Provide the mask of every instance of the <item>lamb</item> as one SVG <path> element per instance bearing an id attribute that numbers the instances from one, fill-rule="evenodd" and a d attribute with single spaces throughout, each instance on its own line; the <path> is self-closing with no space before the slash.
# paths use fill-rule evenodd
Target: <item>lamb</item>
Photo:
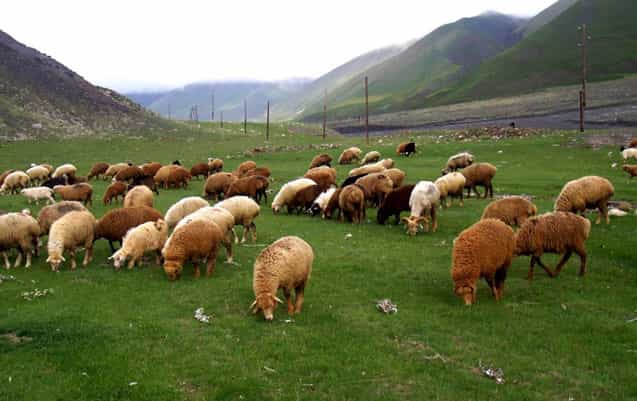
<path id="1" fill-rule="evenodd" d="M 579 275 L 583 276 L 586 271 L 587 252 L 585 246 L 585 241 L 589 238 L 591 224 L 588 219 L 569 212 L 553 212 L 530 218 L 524 222 L 516 234 L 515 255 L 530 255 L 531 259 L 528 274 L 528 280 L 532 280 L 534 266 L 536 262 L 545 270 L 550 277 L 557 277 L 566 262 L 574 251 L 580 258 L 580 268 Z M 543 264 L 540 258 L 545 253 L 564 254 L 553 272 Z"/>
<path id="2" fill-rule="evenodd" d="M 282 207 L 288 205 L 295 197 L 297 192 L 307 187 L 318 184 L 316 182 L 310 179 L 306 178 L 300 178 L 289 182 L 283 185 L 275 197 L 271 205 L 272 209 L 275 214 L 279 212 Z M 291 213 L 292 210 L 288 207 L 288 213 Z"/>
<path id="3" fill-rule="evenodd" d="M 391 191 L 385 198 L 378 209 L 377 216 L 377 222 L 382 225 L 385 224 L 386 220 L 392 215 L 394 215 L 396 220 L 397 225 L 400 221 L 400 213 L 404 211 L 410 211 L 411 209 L 409 202 L 410 197 L 415 185 L 406 185 Z"/>
<path id="4" fill-rule="evenodd" d="M 310 278 L 314 256 L 313 248 L 301 238 L 294 236 L 285 236 L 276 241 L 263 250 L 255 260 L 253 275 L 253 290 L 256 298 L 249 308 L 253 314 L 263 311 L 264 317 L 267 321 L 272 321 L 277 302 L 284 303 L 276 295 L 279 288 L 283 289 L 286 300 L 289 315 L 301 313 L 304 297 L 304 291 Z M 294 288 L 296 302 L 292 303 L 291 292 Z"/>
<path id="5" fill-rule="evenodd" d="M 442 171 L 442 175 L 452 172 L 465 168 L 473 164 L 474 160 L 474 156 L 470 153 L 466 152 L 462 152 L 451 156 L 448 160 L 446 166 Z"/>
<path id="6" fill-rule="evenodd" d="M 153 193 L 147 186 L 141 185 L 143 186 L 137 186 L 131 189 L 126 195 L 123 202 L 123 207 L 147 206 L 152 208 L 154 201 Z"/>
<path id="7" fill-rule="evenodd" d="M 166 189 L 172 186 L 177 188 L 182 186 L 186 188 L 191 177 L 189 171 L 182 167 L 178 165 L 167 165 L 169 166 L 164 166 L 159 169 L 153 178 L 156 184 L 158 184 Z"/>
<path id="8" fill-rule="evenodd" d="M 226 249 L 227 259 L 227 263 L 233 263 L 232 247 L 232 243 L 235 236 L 234 230 L 235 218 L 229 211 L 224 208 L 216 206 L 207 206 L 196 211 L 187 216 L 179 222 L 175 228 L 175 230 L 182 226 L 197 220 L 206 220 L 211 221 L 217 225 L 221 229 L 225 236 L 222 243 Z"/>
<path id="9" fill-rule="evenodd" d="M 241 243 L 245 243 L 247 235 L 252 230 L 252 235 L 253 243 L 255 243 L 257 238 L 256 227 L 254 220 L 259 216 L 260 210 L 260 206 L 253 200 L 245 196 L 234 196 L 218 203 L 214 206 L 223 208 L 229 211 L 235 218 L 235 225 L 243 225 L 243 233 Z M 238 243 L 238 238 L 235 234 L 235 243 Z"/>
<path id="10" fill-rule="evenodd" d="M 610 221 L 608 214 L 608 201 L 614 194 L 614 188 L 610 181 L 602 177 L 596 176 L 586 176 L 581 178 L 567 182 L 560 193 L 555 203 L 555 211 L 562 211 L 578 213 L 584 213 L 587 208 L 598 208 L 599 212 L 597 217 L 596 224 L 600 223 L 602 216 L 606 219 L 608 225 Z"/>
<path id="11" fill-rule="evenodd" d="M 258 168 L 251 169 L 245 172 L 246 173 L 242 176 L 244 177 L 255 176 L 261 176 L 267 178 L 271 177 L 272 173 L 270 169 L 267 167 L 256 167 Z"/>
<path id="12" fill-rule="evenodd" d="M 521 226 L 529 218 L 537 214 L 537 208 L 531 201 L 519 196 L 513 196 L 491 202 L 485 209 L 482 216 L 482 219 L 493 218 L 498 219 L 510 226 Z"/>
<path id="13" fill-rule="evenodd" d="M 446 174 L 435 181 L 435 183 L 440 193 L 441 204 L 447 208 L 451 206 L 452 202 L 449 198 L 458 197 L 460 198 L 459 206 L 463 206 L 463 194 L 466 183 L 466 179 L 463 174 L 456 172 L 452 172 Z"/>
<path id="14" fill-rule="evenodd" d="M 637 148 L 630 147 L 632 148 L 627 148 L 621 151 L 622 156 L 624 160 L 626 160 L 630 158 L 634 158 L 637 159 Z"/>
<path id="15" fill-rule="evenodd" d="M 62 201 L 52 205 L 46 206 L 41 209 L 38 215 L 37 219 L 40 229 L 40 236 L 48 235 L 51 225 L 62 216 L 72 211 L 89 211 L 80 202 L 72 201 Z"/>
<path id="16" fill-rule="evenodd" d="M 362 151 L 357 147 L 351 147 L 344 150 L 339 157 L 338 162 L 340 165 L 349 164 L 353 163 L 356 159 L 356 161 L 360 160 L 361 155 Z"/>
<path id="17" fill-rule="evenodd" d="M 397 155 L 407 156 L 408 157 L 416 153 L 416 144 L 413 142 L 405 142 L 407 143 L 402 143 L 398 145 L 396 151 Z"/>
<path id="18" fill-rule="evenodd" d="M 143 262 L 142 258 L 145 252 L 153 251 L 157 251 L 156 264 L 160 265 L 161 250 L 164 246 L 168 236 L 168 227 L 164 220 L 160 219 L 153 222 L 147 222 L 140 225 L 129 230 L 123 239 L 122 247 L 108 258 L 113 261 L 115 269 L 119 270 L 123 262 L 128 259 L 128 269 L 132 269 L 137 262 L 141 266 Z"/>
<path id="19" fill-rule="evenodd" d="M 407 233 L 412 236 L 417 234 L 421 222 L 425 222 L 425 232 L 429 232 L 429 218 L 431 218 L 432 224 L 432 230 L 434 233 L 437 229 L 436 209 L 440 199 L 440 193 L 436 185 L 429 181 L 420 181 L 415 186 L 410 196 L 409 203 L 411 212 L 409 217 L 403 217 L 402 220 L 407 224 Z"/>
<path id="20" fill-rule="evenodd" d="M 128 166 L 120 171 L 114 176 L 115 180 L 128 182 L 141 177 L 144 176 L 143 170 L 139 167 L 135 166 Z"/>
<path id="21" fill-rule="evenodd" d="M 208 164 L 210 173 L 217 173 L 222 171 L 224 165 L 223 160 L 219 159 L 208 158 Z"/>
<path id="22" fill-rule="evenodd" d="M 309 169 L 312 169 L 317 167 L 324 166 L 331 167 L 332 158 L 330 155 L 326 154 L 319 154 L 313 158 L 310 164 Z"/>
<path id="23" fill-rule="evenodd" d="M 87 175 L 88 180 L 92 179 L 90 178 L 95 178 L 99 179 L 101 175 L 104 175 L 110 166 L 109 163 L 102 162 L 98 162 L 94 164 L 93 165 Z"/>
<path id="24" fill-rule="evenodd" d="M 58 185 L 68 185 L 69 181 L 67 177 L 65 176 L 61 176 L 61 177 L 53 178 L 46 180 L 40 185 L 52 188 Z"/>
<path id="25" fill-rule="evenodd" d="M 366 216 L 365 203 L 365 191 L 363 187 L 357 184 L 353 184 L 342 188 L 339 194 L 338 204 L 341 212 L 340 219 L 341 223 L 346 218 L 356 224 L 360 224 Z"/>
<path id="26" fill-rule="evenodd" d="M 480 195 L 476 187 L 479 185 L 484 186 L 485 190 L 484 199 L 488 196 L 493 197 L 493 190 L 492 181 L 498 169 L 493 165 L 489 163 L 475 163 L 463 169 L 461 173 L 466 177 L 465 187 L 467 190 L 467 197 L 470 197 L 471 192 L 473 189 L 479 199 Z"/>
<path id="27" fill-rule="evenodd" d="M 383 173 L 373 173 L 375 174 L 370 174 L 357 180 L 356 182 L 364 191 L 365 199 L 374 206 L 378 205 L 382 202 L 386 195 L 392 191 L 393 187 L 393 182 L 388 176 Z"/>
<path id="28" fill-rule="evenodd" d="M 25 268 L 31 267 L 31 260 L 33 251 L 37 251 L 40 232 L 39 226 L 37 222 L 30 214 L 30 210 L 26 209 L 18 213 L 9 213 L 0 215 L 0 253 L 3 255 L 6 269 L 10 269 L 10 264 L 7 252 L 11 249 L 17 248 L 19 253 L 15 261 L 14 267 L 19 267 L 24 256 L 26 260 Z"/>
<path id="29" fill-rule="evenodd" d="M 393 186 L 395 188 L 402 186 L 403 181 L 406 176 L 405 172 L 397 168 L 390 168 L 388 169 L 383 171 L 382 173 L 392 180 Z"/>
<path id="30" fill-rule="evenodd" d="M 90 184 L 84 183 L 80 183 L 73 185 L 58 185 L 53 187 L 53 191 L 57 194 L 59 194 L 63 200 L 72 201 L 80 201 L 87 205 L 92 204 L 92 198 L 93 190 Z"/>
<path id="31" fill-rule="evenodd" d="M 266 191 L 269 185 L 269 182 L 266 177 L 257 175 L 258 176 L 248 176 L 238 179 L 231 184 L 224 195 L 227 198 L 234 196 L 241 195 L 249 196 L 259 202 L 262 196 L 267 203 L 267 195 Z"/>
<path id="32" fill-rule="evenodd" d="M 153 178 L 153 176 L 145 175 L 144 176 L 138 177 L 134 179 L 133 180 L 128 186 L 128 190 L 130 190 L 135 187 L 138 186 L 145 186 L 147 187 L 156 194 L 159 195 L 159 190 L 158 192 L 157 186 Z"/>
<path id="33" fill-rule="evenodd" d="M 84 248 L 85 252 L 84 259 L 82 264 L 85 268 L 92 259 L 93 248 L 93 244 L 95 236 L 96 222 L 95 217 L 88 211 L 73 211 L 64 215 L 54 222 L 50 229 L 47 247 L 48 255 L 46 262 L 50 263 L 52 270 L 58 272 L 60 264 L 66 260 L 63 255 L 64 251 L 68 250 L 71 258 L 71 269 L 76 270 L 75 251 L 78 248 Z"/>
<path id="34" fill-rule="evenodd" d="M 376 151 L 371 151 L 366 154 L 360 162 L 361 165 L 378 162 L 380 160 L 381 156 L 380 152 Z"/>
<path id="35" fill-rule="evenodd" d="M 200 176 L 207 178 L 209 174 L 209 168 L 208 164 L 203 162 L 199 162 L 192 166 L 190 170 L 190 175 L 191 175 L 193 179 Z"/>
<path id="36" fill-rule="evenodd" d="M 296 194 L 292 201 L 287 204 L 288 211 L 293 210 L 291 211 L 297 210 L 297 215 L 303 211 L 307 211 L 312 205 L 317 198 L 323 191 L 322 187 L 317 184 L 304 188 L 296 193 Z"/>
<path id="37" fill-rule="evenodd" d="M 476 302 L 477 294 L 477 281 L 483 276 L 497 302 L 503 297 L 504 285 L 508 269 L 512 262 L 515 245 L 515 236 L 511 227 L 496 219 L 487 219 L 479 221 L 460 233 L 453 243 L 451 275 L 454 285 L 454 293 L 463 299 L 465 305 L 471 305 Z"/>
<path id="38" fill-rule="evenodd" d="M 312 168 L 305 173 L 304 177 L 313 180 L 316 184 L 320 186 L 323 191 L 327 190 L 327 189 L 336 184 L 336 169 L 326 166 L 322 166 L 320 167 Z"/>
<path id="39" fill-rule="evenodd" d="M 105 173 L 103 173 L 103 177 L 106 179 L 107 178 L 113 178 L 121 171 L 132 165 L 129 163 L 117 163 L 109 166 Z"/>
<path id="40" fill-rule="evenodd" d="M 30 188 L 25 188 L 20 191 L 20 194 L 24 196 L 28 199 L 29 204 L 34 200 L 36 205 L 39 204 L 39 199 L 45 199 L 46 203 L 51 203 L 51 204 L 55 203 L 53 196 L 53 190 L 48 187 L 32 187 Z"/>
<path id="41" fill-rule="evenodd" d="M 0 187 L 0 194 L 4 193 L 8 191 L 11 194 L 17 194 L 22 189 L 28 186 L 30 179 L 26 173 L 22 171 L 15 171 L 7 175 L 3 183 Z"/>
<path id="42" fill-rule="evenodd" d="M 325 191 L 320 194 L 314 201 L 307 213 L 313 216 L 317 215 L 319 213 L 323 214 L 332 196 L 333 196 L 337 189 L 336 187 L 331 187 Z M 325 218 L 324 214 L 322 218 Z"/>
<path id="43" fill-rule="evenodd" d="M 213 199 L 218 200 L 221 194 L 226 194 L 231 184 L 238 179 L 234 174 L 225 172 L 219 172 L 212 175 L 208 177 L 204 186 L 204 190 L 202 195 L 208 199 Z"/>
<path id="44" fill-rule="evenodd" d="M 158 162 L 147 162 L 149 163 L 145 163 L 140 166 L 145 177 L 146 176 L 153 177 L 162 166 L 162 164 Z"/>
<path id="45" fill-rule="evenodd" d="M 628 173 L 629 174 L 631 179 L 635 176 L 637 176 L 637 165 L 623 165 L 622 167 L 624 171 Z"/>
<path id="46" fill-rule="evenodd" d="M 209 206 L 208 202 L 200 197 L 194 196 L 183 198 L 169 208 L 166 213 L 165 220 L 171 230 L 177 223 L 186 216 L 203 207 Z"/>
<path id="47" fill-rule="evenodd" d="M 31 182 L 35 183 L 39 183 L 44 181 L 49 178 L 50 173 L 48 169 L 40 165 L 36 165 L 26 170 L 26 174 L 29 176 Z"/>
<path id="48" fill-rule="evenodd" d="M 111 210 L 105 214 L 102 218 L 98 220 L 95 232 L 95 240 L 103 238 L 108 241 L 111 251 L 116 252 L 112 242 L 121 242 L 123 238 L 128 230 L 149 221 L 156 221 L 163 218 L 160 212 L 154 209 L 144 206 L 138 207 L 120 208 Z"/>
<path id="49" fill-rule="evenodd" d="M 77 168 L 72 164 L 64 164 L 58 167 L 57 167 L 51 176 L 53 178 L 61 177 L 61 176 L 65 175 L 68 177 L 74 176 L 77 172 Z"/>
<path id="50" fill-rule="evenodd" d="M 109 205 L 114 198 L 116 202 L 121 195 L 122 202 L 125 196 L 127 188 L 126 184 L 120 181 L 115 181 L 110 184 L 107 188 L 103 197 L 103 201 L 104 205 Z"/>
<path id="51" fill-rule="evenodd" d="M 239 178 L 244 176 L 247 171 L 254 169 L 257 167 L 256 163 L 253 161 L 249 160 L 244 162 L 240 164 L 234 172 L 235 175 Z"/>

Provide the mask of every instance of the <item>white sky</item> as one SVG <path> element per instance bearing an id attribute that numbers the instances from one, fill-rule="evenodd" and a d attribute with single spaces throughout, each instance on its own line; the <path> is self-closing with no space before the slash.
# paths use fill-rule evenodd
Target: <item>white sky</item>
<path id="1" fill-rule="evenodd" d="M 238 79 L 278 80 L 294 77 L 317 77 L 364 52 L 392 44 L 398 44 L 421 37 L 443 24 L 491 10 L 521 16 L 532 16 L 551 4 L 556 0 L 463 0 L 421 1 L 389 0 L 382 1 L 324 0 L 319 1 L 283 0 L 164 1 L 124 0 L 9 0 L 3 2 L 0 12 L 0 28 L 19 41 L 52 56 L 93 83 L 123 91 L 134 89 L 171 88 L 198 81 Z"/>

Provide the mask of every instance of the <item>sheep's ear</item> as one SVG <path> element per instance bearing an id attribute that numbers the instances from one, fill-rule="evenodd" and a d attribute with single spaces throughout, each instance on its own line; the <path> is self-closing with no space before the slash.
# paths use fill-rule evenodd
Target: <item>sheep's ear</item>
<path id="1" fill-rule="evenodd" d="M 276 302 L 283 304 L 284 303 L 281 299 L 274 295 L 273 298 Z"/>
<path id="2" fill-rule="evenodd" d="M 409 220 L 409 218 L 403 216 L 401 219 L 401 222 L 408 222 Z"/>

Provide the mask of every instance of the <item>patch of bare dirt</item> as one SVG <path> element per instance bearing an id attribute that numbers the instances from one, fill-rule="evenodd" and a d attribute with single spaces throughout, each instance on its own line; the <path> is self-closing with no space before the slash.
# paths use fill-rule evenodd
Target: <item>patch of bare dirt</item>
<path id="1" fill-rule="evenodd" d="M 3 334 L 0 335 L 0 339 L 12 345 L 21 345 L 21 344 L 30 342 L 33 340 L 31 337 L 25 336 L 20 336 L 18 335 L 14 332 L 11 332 Z"/>

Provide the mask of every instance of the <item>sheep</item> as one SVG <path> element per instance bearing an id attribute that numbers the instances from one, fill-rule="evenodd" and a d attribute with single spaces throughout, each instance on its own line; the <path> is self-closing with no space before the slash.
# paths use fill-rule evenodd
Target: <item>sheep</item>
<path id="1" fill-rule="evenodd" d="M 214 206 L 226 209 L 234 216 L 235 221 L 235 225 L 243 225 L 243 233 L 241 243 L 245 243 L 247 235 L 252 230 L 252 235 L 253 243 L 255 243 L 257 238 L 256 226 L 253 220 L 260 215 L 260 206 L 253 200 L 245 196 L 234 196 L 234 197 L 226 199 L 214 205 Z M 235 243 L 238 243 L 238 238 L 235 234 Z"/>
<path id="2" fill-rule="evenodd" d="M 628 148 L 637 148 L 637 137 L 635 137 L 630 140 L 628 144 Z"/>
<path id="3" fill-rule="evenodd" d="M 566 262 L 574 251 L 580 258 L 580 268 L 579 275 L 583 276 L 586 271 L 587 252 L 585 246 L 585 241 L 589 238 L 591 224 L 588 219 L 569 212 L 551 212 L 526 220 L 516 234 L 515 251 L 515 256 L 530 255 L 531 259 L 527 278 L 532 281 L 534 266 L 536 262 L 545 270 L 550 277 L 557 277 Z M 544 253 L 564 254 L 553 272 L 539 259 Z"/>
<path id="4" fill-rule="evenodd" d="M 62 216 L 72 211 L 89 211 L 82 203 L 75 201 L 62 201 L 52 205 L 46 206 L 41 209 L 37 217 L 37 219 L 40 229 L 40 236 L 48 235 L 51 225 Z"/>
<path id="5" fill-rule="evenodd" d="M 512 262 L 515 245 L 515 236 L 513 230 L 501 221 L 496 219 L 486 219 L 479 221 L 460 233 L 453 243 L 451 275 L 454 285 L 454 293 L 462 299 L 466 305 L 471 305 L 476 302 L 477 294 L 477 281 L 483 276 L 497 302 L 503 297 L 504 285 L 508 269 Z"/>
<path id="6" fill-rule="evenodd" d="M 210 173 L 217 173 L 222 171 L 223 169 L 224 164 L 223 160 L 219 159 L 208 158 L 208 164 Z"/>
<path id="7" fill-rule="evenodd" d="M 297 214 L 307 211 L 312 205 L 317 198 L 323 191 L 322 187 L 319 185 L 311 185 L 313 186 L 306 187 L 296 193 L 293 199 L 287 204 L 288 211 L 293 210 L 291 211 L 297 210 Z"/>
<path id="8" fill-rule="evenodd" d="M 300 178 L 289 182 L 283 185 L 275 197 L 273 201 L 271 206 L 274 213 L 278 213 L 282 207 L 288 205 L 294 198 L 297 192 L 309 186 L 316 185 L 316 181 L 306 178 Z M 291 213 L 292 210 L 288 207 L 288 213 Z"/>
<path id="9" fill-rule="evenodd" d="M 143 186 L 137 186 L 131 189 L 126 195 L 123 202 L 123 207 L 147 206 L 152 208 L 154 201 L 153 193 L 147 186 L 141 185 Z"/>
<path id="10" fill-rule="evenodd" d="M 4 171 L 1 175 L 0 173 L 0 186 L 2 186 L 7 176 L 16 171 L 16 170 L 15 170 L 12 169 Z"/>
<path id="11" fill-rule="evenodd" d="M 129 163 L 117 163 L 115 164 L 111 164 L 103 175 L 104 178 L 113 178 L 121 171 L 132 165 Z"/>
<path id="12" fill-rule="evenodd" d="M 36 205 L 39 204 L 39 199 L 45 199 L 47 204 L 50 202 L 51 204 L 55 203 L 53 196 L 53 190 L 48 187 L 33 187 L 29 188 L 24 188 L 19 193 L 27 198 L 29 204 L 34 200 Z"/>
<path id="13" fill-rule="evenodd" d="M 529 218 L 537 214 L 537 208 L 531 201 L 519 196 L 513 196 L 491 202 L 484 210 L 481 219 L 493 218 L 498 219 L 510 226 L 521 226 Z"/>
<path id="14" fill-rule="evenodd" d="M 127 166 L 127 167 L 117 172 L 114 178 L 115 180 L 128 182 L 140 177 L 144 176 L 143 170 L 139 167 L 135 166 Z"/>
<path id="15" fill-rule="evenodd" d="M 437 179 L 435 183 L 440 193 L 441 206 L 449 208 L 452 204 L 452 200 L 447 198 L 460 197 L 460 206 L 463 206 L 463 196 L 466 179 L 463 174 L 456 172 L 450 172 Z"/>
<path id="16" fill-rule="evenodd" d="M 336 169 L 326 166 L 322 166 L 320 167 L 316 167 L 309 170 L 305 173 L 303 177 L 310 179 L 320 186 L 323 191 L 327 190 L 327 189 L 336 184 Z"/>
<path id="17" fill-rule="evenodd" d="M 564 211 L 584 214 L 587 208 L 598 208 L 599 212 L 597 217 L 596 224 L 600 223 L 603 216 L 606 220 L 607 225 L 610 221 L 608 214 L 608 201 L 614 194 L 614 188 L 611 182 L 603 177 L 595 176 L 587 176 L 567 182 L 560 193 L 555 202 L 555 211 Z"/>
<path id="18" fill-rule="evenodd" d="M 623 164 L 622 169 L 629 174 L 631 179 L 635 176 L 637 176 L 637 165 L 624 165 Z"/>
<path id="19" fill-rule="evenodd" d="M 45 186 L 51 188 L 52 188 L 58 185 L 68 185 L 69 181 L 67 177 L 65 176 L 60 176 L 62 177 L 52 178 L 47 180 L 42 183 L 41 186 Z"/>
<path id="20" fill-rule="evenodd" d="M 466 152 L 462 152 L 451 156 L 448 160 L 446 166 L 442 171 L 442 175 L 452 172 L 465 168 L 473 164 L 474 160 L 474 156 L 470 153 Z"/>
<path id="21" fill-rule="evenodd" d="M 128 269 L 132 269 L 137 262 L 141 266 L 143 262 L 142 258 L 145 252 L 153 251 L 157 251 L 156 264 L 160 265 L 161 250 L 164 246 L 168 236 L 168 227 L 164 220 L 160 219 L 153 222 L 147 222 L 140 225 L 129 230 L 123 238 L 122 247 L 111 256 L 108 259 L 113 261 L 115 269 L 119 270 L 123 262 L 128 259 Z"/>
<path id="22" fill-rule="evenodd" d="M 382 173 L 392 180 L 393 186 L 395 188 L 402 186 L 403 181 L 406 176 L 405 172 L 397 168 L 390 168 L 388 169 L 383 171 Z"/>
<path id="23" fill-rule="evenodd" d="M 54 171 L 54 169 L 52 165 L 43 163 L 39 165 L 47 169 L 49 173 L 49 177 Z M 32 168 L 35 165 L 31 165 Z"/>
<path id="24" fill-rule="evenodd" d="M 342 188 L 337 188 L 329 199 L 323 211 L 322 216 L 323 220 L 326 218 L 330 220 L 334 212 L 338 210 L 338 216 L 340 219 L 340 214 L 339 199 Z"/>
<path id="25" fill-rule="evenodd" d="M 357 184 L 364 190 L 365 198 L 371 205 L 375 206 L 380 204 L 388 193 L 392 191 L 393 187 L 393 183 L 391 179 L 383 173 L 373 173 L 359 179 L 354 183 Z"/>
<path id="26" fill-rule="evenodd" d="M 132 228 L 149 221 L 156 221 L 163 218 L 160 212 L 152 208 L 142 206 L 138 207 L 120 208 L 111 210 L 99 219 L 95 231 L 95 241 L 102 238 L 107 240 L 112 253 L 116 251 L 112 242 L 121 242 L 127 231 Z"/>
<path id="27" fill-rule="evenodd" d="M 269 178 L 272 174 L 271 170 L 267 167 L 257 167 L 246 171 L 243 177 L 256 176 L 261 176 L 267 178 Z"/>
<path id="28" fill-rule="evenodd" d="M 345 218 L 346 218 L 356 224 L 360 224 L 366 216 L 365 203 L 365 191 L 363 187 L 358 184 L 353 184 L 342 188 L 339 194 L 338 205 L 340 209 L 340 221 L 343 222 Z"/>
<path id="29" fill-rule="evenodd" d="M 168 279 L 173 281 L 179 278 L 184 264 L 188 261 L 192 261 L 195 269 L 195 277 L 199 278 L 200 275 L 198 263 L 203 260 L 207 259 L 207 264 L 206 275 L 209 276 L 213 273 L 216 262 L 216 257 L 219 246 L 224 240 L 225 236 L 219 226 L 212 221 L 204 220 L 195 220 L 176 229 L 166 242 L 162 250 L 162 255 L 164 259 L 164 263 L 163 267 Z"/>
<path id="30" fill-rule="evenodd" d="M 470 197 L 471 192 L 473 189 L 479 199 L 480 195 L 476 187 L 479 185 L 484 186 L 485 190 L 484 198 L 489 197 L 493 198 L 493 190 L 492 181 L 498 169 L 493 165 L 489 163 L 476 163 L 464 168 L 461 172 L 466 178 L 465 187 L 467 190 L 467 197 Z"/>
<path id="31" fill-rule="evenodd" d="M 378 162 L 380 160 L 381 156 L 380 152 L 376 151 L 371 151 L 366 154 L 360 162 L 361 165 Z"/>
<path id="32" fill-rule="evenodd" d="M 634 148 L 630 147 L 632 148 L 627 148 L 621 151 L 621 154 L 624 160 L 626 160 L 630 158 L 634 158 L 637 159 L 637 148 Z"/>
<path id="33" fill-rule="evenodd" d="M 47 246 L 48 256 L 45 262 L 50 264 L 53 271 L 58 271 L 60 264 L 66 260 L 63 255 L 64 251 L 68 250 L 71 258 L 71 269 L 76 270 L 75 252 L 76 248 L 85 248 L 85 253 L 82 265 L 86 267 L 92 258 L 94 237 L 95 239 L 96 222 L 95 217 L 88 211 L 72 211 L 61 217 L 53 223 L 50 229 Z"/>
<path id="34" fill-rule="evenodd" d="M 408 157 L 416 153 L 416 144 L 413 142 L 404 142 L 406 143 L 401 143 L 397 146 L 396 153 L 396 154 L 400 156 L 404 156 Z"/>
<path id="35" fill-rule="evenodd" d="M 278 289 L 282 288 L 287 302 L 288 315 L 301 313 L 304 297 L 304 291 L 310 279 L 314 257 L 314 252 L 311 246 L 302 239 L 296 236 L 287 236 L 279 239 L 260 252 L 254 263 L 253 278 L 253 290 L 256 298 L 249 308 L 253 314 L 263 311 L 265 320 L 272 321 L 276 304 L 284 302 L 276 296 Z M 291 298 L 291 292 L 294 288 L 295 294 L 294 304 Z"/>
<path id="36" fill-rule="evenodd" d="M 365 165 L 361 167 L 355 168 L 349 171 L 348 174 L 349 177 L 361 175 L 365 175 L 374 173 L 378 173 L 382 172 L 387 169 L 383 166 L 378 164 L 379 163 L 373 163 L 375 164 L 371 164 Z"/>
<path id="37" fill-rule="evenodd" d="M 171 186 L 178 187 L 182 186 L 187 189 L 188 182 L 191 178 L 189 171 L 182 167 L 178 165 L 167 165 L 169 166 L 164 166 L 159 169 L 153 178 L 156 184 L 158 184 L 166 189 L 167 189 Z"/>
<path id="38" fill-rule="evenodd" d="M 202 195 L 208 199 L 213 199 L 218 200 L 221 194 L 226 194 L 231 184 L 238 179 L 234 174 L 225 172 L 219 172 L 209 176 L 206 181 Z"/>
<path id="39" fill-rule="evenodd" d="M 335 187 L 331 187 L 318 195 L 314 201 L 311 206 L 308 210 L 307 213 L 313 216 L 324 212 L 330 200 L 334 193 L 338 189 Z"/>
<path id="40" fill-rule="evenodd" d="M 255 162 L 250 160 L 242 163 L 241 163 L 233 173 L 234 174 L 239 178 L 243 177 L 246 172 L 253 169 L 257 168 L 257 166 Z"/>
<path id="41" fill-rule="evenodd" d="M 65 175 L 68 177 L 74 176 L 77 172 L 77 168 L 72 164 L 64 164 L 58 167 L 57 167 L 51 176 L 53 178 L 61 177 L 61 176 Z"/>
<path id="42" fill-rule="evenodd" d="M 165 220 L 168 225 L 170 229 L 174 228 L 177 223 L 186 216 L 203 207 L 209 206 L 208 202 L 200 197 L 194 196 L 183 198 L 171 206 L 167 211 L 165 216 Z"/>
<path id="43" fill-rule="evenodd" d="M 110 166 L 109 163 L 102 162 L 98 162 L 94 164 L 93 165 L 87 175 L 87 179 L 90 180 L 93 178 L 99 179 L 101 175 L 104 175 Z"/>
<path id="44" fill-rule="evenodd" d="M 153 177 L 162 166 L 162 164 L 158 162 L 149 162 L 141 165 L 140 168 L 141 168 L 144 175 L 144 176 L 148 176 Z"/>
<path id="45" fill-rule="evenodd" d="M 42 166 L 38 165 L 36 165 L 26 170 L 26 173 L 29 177 L 31 182 L 36 183 L 42 182 L 49 178 L 50 173 L 49 173 L 48 169 Z"/>
<path id="46" fill-rule="evenodd" d="M 103 204 L 106 205 L 110 204 L 113 198 L 116 202 L 121 195 L 122 202 L 124 198 L 127 190 L 127 185 L 120 181 L 115 181 L 110 184 L 107 188 L 103 197 Z"/>
<path id="47" fill-rule="evenodd" d="M 140 177 L 134 178 L 132 182 L 128 185 L 127 190 L 131 190 L 133 188 L 137 186 L 145 186 L 147 187 L 156 194 L 159 195 L 159 190 L 158 192 L 157 186 L 152 176 L 145 175 Z"/>
<path id="48" fill-rule="evenodd" d="M 411 212 L 409 217 L 403 217 L 402 220 L 407 224 L 407 233 L 412 236 L 417 234 L 421 222 L 425 222 L 425 232 L 429 232 L 429 218 L 431 218 L 433 232 L 437 231 L 437 222 L 436 211 L 440 198 L 440 193 L 436 185 L 429 181 L 420 181 L 415 186 L 410 195 L 409 204 Z"/>
<path id="49" fill-rule="evenodd" d="M 377 216 L 377 223 L 383 225 L 390 216 L 394 214 L 397 225 L 400 221 L 400 213 L 404 211 L 410 211 L 411 209 L 409 202 L 411 194 L 415 185 L 406 185 L 392 190 L 385 198 L 378 209 Z"/>
<path id="50" fill-rule="evenodd" d="M 309 166 L 309 170 L 317 167 L 324 166 L 331 167 L 332 158 L 330 155 L 326 154 L 319 154 L 313 158 Z"/>
<path id="51" fill-rule="evenodd" d="M 368 175 L 367 173 L 358 175 L 351 176 L 346 178 L 340 186 L 340 188 L 342 188 L 348 185 L 354 184 L 358 179 Z"/>
<path id="52" fill-rule="evenodd" d="M 355 160 L 359 162 L 361 155 L 362 151 L 357 147 L 351 147 L 344 150 L 339 157 L 338 162 L 341 165 L 350 164 L 354 162 Z"/>
<path id="53" fill-rule="evenodd" d="M 90 184 L 84 183 L 80 183 L 73 185 L 58 185 L 53 187 L 53 191 L 57 194 L 59 194 L 63 200 L 72 201 L 80 201 L 87 205 L 92 204 L 92 198 L 93 190 Z"/>
<path id="54" fill-rule="evenodd" d="M 17 248 L 19 253 L 15 261 L 14 267 L 19 267 L 24 256 L 26 260 L 25 264 L 25 268 L 29 268 L 31 265 L 32 252 L 37 251 L 38 247 L 38 239 L 40 235 L 40 229 L 38 223 L 30 214 L 30 210 L 26 209 L 21 212 L 0 215 L 0 253 L 3 255 L 6 269 L 10 269 L 10 264 L 7 252 L 11 249 Z"/>
<path id="55" fill-rule="evenodd" d="M 200 176 L 207 178 L 209 174 L 209 168 L 208 164 L 203 162 L 200 162 L 193 165 L 190 170 L 190 175 L 191 175 L 193 179 Z"/>
<path id="56" fill-rule="evenodd" d="M 222 231 L 224 233 L 225 237 L 222 243 L 226 249 L 227 259 L 227 263 L 233 263 L 232 247 L 232 243 L 235 236 L 234 230 L 235 220 L 234 216 L 227 209 L 216 206 L 207 206 L 196 211 L 190 214 L 183 219 L 176 225 L 175 230 L 184 225 L 188 224 L 193 221 L 200 220 L 206 220 L 214 222 Z"/>
<path id="57" fill-rule="evenodd" d="M 14 171 L 8 175 L 5 179 L 3 183 L 0 187 L 0 194 L 9 191 L 10 194 L 17 194 L 22 189 L 28 186 L 30 179 L 26 173 L 22 171 Z"/>
<path id="58" fill-rule="evenodd" d="M 79 176 L 69 176 L 67 182 L 68 180 L 68 184 L 66 185 L 74 185 L 80 183 L 87 183 L 88 181 L 89 180 L 85 177 Z"/>
<path id="59" fill-rule="evenodd" d="M 266 177 L 258 175 L 256 176 L 248 176 L 238 179 L 231 184 L 224 195 L 227 198 L 234 196 L 241 195 L 249 196 L 259 202 L 262 196 L 267 203 L 267 195 L 266 191 L 269 185 L 269 182 Z"/>

